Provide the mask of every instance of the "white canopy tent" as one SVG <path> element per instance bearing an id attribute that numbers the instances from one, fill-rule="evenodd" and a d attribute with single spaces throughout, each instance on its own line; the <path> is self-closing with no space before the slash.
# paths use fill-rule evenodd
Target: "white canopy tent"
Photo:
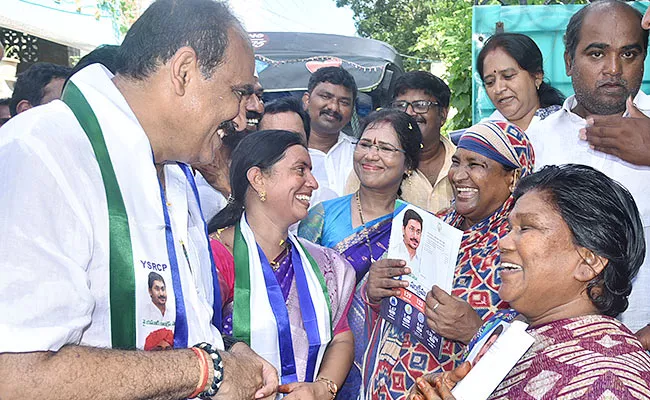
<path id="1" fill-rule="evenodd" d="M 98 12 L 96 0 L 2 0 L 0 6 L 0 27 L 6 28 L 25 33 L 64 45 L 80 49 L 84 54 L 103 44 L 120 44 L 119 29 L 113 22 L 112 18 L 104 12 Z"/>

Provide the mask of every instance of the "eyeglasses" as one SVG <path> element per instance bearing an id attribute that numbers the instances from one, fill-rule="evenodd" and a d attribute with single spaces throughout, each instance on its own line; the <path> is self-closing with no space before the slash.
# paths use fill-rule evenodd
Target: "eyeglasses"
<path id="1" fill-rule="evenodd" d="M 232 87 L 231 90 L 236 97 L 237 97 L 240 102 L 245 98 L 247 99 L 247 98 L 253 94 L 254 94 L 253 86 L 251 85 L 246 85 L 242 87 Z"/>
<path id="2" fill-rule="evenodd" d="M 427 113 L 431 106 L 439 106 L 440 103 L 433 101 L 420 100 L 412 102 L 405 101 L 395 101 L 390 104 L 390 107 L 405 112 L 407 111 L 409 104 L 415 113 L 419 114 L 423 114 Z"/>
<path id="3" fill-rule="evenodd" d="M 379 155 L 386 157 L 390 157 L 394 155 L 399 152 L 406 154 L 405 150 L 399 149 L 392 145 L 387 143 L 378 144 L 374 144 L 368 140 L 360 140 L 356 143 L 355 150 L 361 154 L 365 154 L 370 153 L 372 148 L 376 148 Z"/>

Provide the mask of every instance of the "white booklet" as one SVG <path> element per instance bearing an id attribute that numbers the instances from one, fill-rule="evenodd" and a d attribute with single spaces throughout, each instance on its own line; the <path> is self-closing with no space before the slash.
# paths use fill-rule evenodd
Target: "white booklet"
<path id="1" fill-rule="evenodd" d="M 515 320 L 510 323 L 503 321 L 486 331 L 471 349 L 466 360 L 471 362 L 472 368 L 465 378 L 456 385 L 452 392 L 457 400 L 483 400 L 487 399 L 534 342 L 534 338 L 526 332 L 527 324 L 521 321 Z"/>
<path id="2" fill-rule="evenodd" d="M 399 278 L 409 282 L 408 288 L 400 288 L 400 295 L 387 298 L 382 301 L 380 315 L 394 325 L 409 331 L 416 337 L 438 358 L 441 350 L 441 337 L 426 325 L 425 308 L 425 296 L 435 284 L 449 293 L 451 292 L 456 265 L 463 232 L 449 225 L 429 212 L 408 203 L 398 200 L 395 207 L 395 215 L 393 219 L 387 257 L 393 259 L 404 259 L 412 272 Z"/>

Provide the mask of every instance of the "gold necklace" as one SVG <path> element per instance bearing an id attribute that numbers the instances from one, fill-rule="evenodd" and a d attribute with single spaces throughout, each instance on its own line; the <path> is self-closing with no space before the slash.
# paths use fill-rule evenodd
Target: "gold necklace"
<path id="1" fill-rule="evenodd" d="M 363 232 L 365 235 L 365 239 L 367 247 L 368 247 L 370 258 L 371 263 L 372 263 L 376 262 L 372 254 L 372 250 L 369 238 L 367 227 L 366 227 L 361 204 L 360 199 L 359 190 L 357 190 L 355 195 L 356 201 L 358 208 L 359 215 L 363 228 Z"/>

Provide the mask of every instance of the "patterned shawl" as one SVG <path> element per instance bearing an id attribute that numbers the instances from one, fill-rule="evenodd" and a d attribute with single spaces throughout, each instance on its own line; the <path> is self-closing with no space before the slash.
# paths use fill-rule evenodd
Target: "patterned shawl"
<path id="1" fill-rule="evenodd" d="M 509 306 L 499 298 L 498 291 L 500 280 L 497 270 L 499 259 L 498 240 L 507 234 L 507 218 L 513 206 L 513 200 L 511 196 L 497 211 L 487 218 L 477 223 L 463 234 L 455 275 L 453 294 L 469 302 L 483 320 L 490 318 L 499 309 L 507 308 Z M 470 149 L 496 161 L 505 160 L 502 164 L 520 169 L 522 178 L 533 172 L 534 164 L 534 153 L 532 145 L 524 132 L 515 125 L 504 121 L 486 121 L 473 126 L 464 133 L 459 142 L 458 148 Z M 465 219 L 452 208 L 438 215 L 446 222 L 460 229 Z M 458 343 L 446 341 L 443 353 L 458 355 L 464 347 Z"/>
<path id="2" fill-rule="evenodd" d="M 636 337 L 620 322 L 610 317 L 599 315 L 589 315 L 561 320 L 526 329 L 535 339 L 534 344 L 522 357 L 492 394 L 489 400 L 524 399 L 581 399 L 585 400 L 614 399 L 650 399 L 650 357 Z"/>

